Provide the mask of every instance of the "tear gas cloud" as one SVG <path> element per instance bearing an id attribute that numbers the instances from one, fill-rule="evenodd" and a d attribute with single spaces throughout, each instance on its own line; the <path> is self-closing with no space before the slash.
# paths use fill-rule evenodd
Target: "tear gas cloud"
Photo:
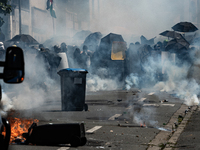
<path id="1" fill-rule="evenodd" d="M 27 110 L 31 109 L 40 110 L 40 107 L 46 103 L 48 99 L 50 101 L 54 101 L 61 97 L 57 95 L 59 94 L 55 94 L 55 91 L 59 90 L 60 88 L 58 80 L 60 79 L 58 75 L 56 80 L 51 78 L 49 75 L 49 70 L 47 70 L 46 64 L 42 58 L 39 58 L 38 59 L 36 49 L 35 53 L 25 53 L 25 79 L 23 83 L 19 84 L 4 84 L 3 83 L 2 88 L 7 94 L 7 95 L 3 92 L 2 100 L 1 104 L 2 102 L 1 112 L 0 112 L 2 116 L 6 116 L 8 111 L 12 109 L 17 110 Z"/>
<path id="2" fill-rule="evenodd" d="M 101 0 L 99 14 L 95 13 L 95 19 L 91 18 L 91 32 L 97 31 L 106 35 L 111 32 L 122 34 L 135 35 L 139 36 L 144 35 L 150 38 L 154 37 L 164 30 L 169 29 L 177 22 L 186 20 L 190 21 L 184 10 L 186 3 L 181 0 L 173 1 L 175 0 L 150 0 L 152 1 L 144 0 Z M 48 76 L 48 72 L 45 68 L 44 63 L 42 60 L 36 58 L 36 56 L 32 54 L 27 54 L 30 55 L 25 57 L 26 71 L 26 75 L 24 83 L 17 85 L 5 85 L 4 89 L 9 88 L 17 93 L 14 97 L 11 98 L 12 104 L 5 104 L 15 109 L 27 109 L 36 108 L 44 104 L 48 98 L 53 99 L 58 98 L 50 91 L 56 90 L 60 88 L 59 81 L 60 77 L 56 76 L 58 80 L 54 80 Z M 174 92 L 189 105 L 198 103 L 197 97 L 199 88 L 199 84 L 194 80 L 187 80 L 187 73 L 190 67 L 186 65 L 181 67 L 177 66 L 169 62 L 164 65 L 169 79 L 165 82 L 160 82 L 155 85 L 155 89 L 159 90 L 163 89 L 168 92 Z M 150 58 L 143 64 L 144 74 L 138 74 L 133 70 L 130 71 L 130 75 L 126 79 L 126 89 L 130 89 L 132 87 L 140 87 L 153 85 L 158 81 L 155 77 L 157 70 L 162 68 L 160 59 L 154 60 Z M 118 89 L 119 82 L 118 77 L 110 79 L 106 78 L 98 73 L 95 75 L 89 75 L 87 82 L 87 91 L 112 90 Z M 67 20 L 58 19 L 57 21 L 56 36 L 69 32 L 64 29 L 59 27 Z M 48 26 L 42 27 L 51 32 L 52 34 L 52 26 L 49 26 L 50 22 Z M 56 11 L 57 16 L 61 16 L 64 18 L 62 11 Z M 111 68 L 101 68 L 100 72 L 106 72 L 106 70 Z M 70 45 L 65 38 L 64 40 L 59 42 L 65 42 Z M 46 20 L 43 18 L 36 16 L 41 20 Z M 95 8 L 95 12 L 99 10 Z M 127 42 L 131 41 L 129 38 Z M 48 46 L 51 48 L 52 44 Z M 94 71 L 97 71 L 95 67 Z"/>

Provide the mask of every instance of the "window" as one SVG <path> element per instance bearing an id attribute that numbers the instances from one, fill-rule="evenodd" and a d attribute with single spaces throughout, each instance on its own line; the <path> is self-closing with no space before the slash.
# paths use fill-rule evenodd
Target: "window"
<path id="1" fill-rule="evenodd" d="M 28 9 L 29 11 L 29 0 L 21 0 L 21 8 L 24 9 Z"/>
<path id="2" fill-rule="evenodd" d="M 29 6 L 30 8 L 29 4 L 30 6 L 29 1 L 29 0 L 20 0 L 21 2 L 21 8 L 24 9 L 29 10 Z M 19 0 L 12 0 L 12 3 L 16 5 L 17 7 L 19 4 Z"/>

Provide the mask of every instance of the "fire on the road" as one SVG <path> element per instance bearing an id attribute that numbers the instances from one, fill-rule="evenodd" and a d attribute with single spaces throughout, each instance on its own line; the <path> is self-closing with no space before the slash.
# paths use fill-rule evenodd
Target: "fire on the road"
<path id="1" fill-rule="evenodd" d="M 26 139 L 24 138 L 23 138 L 22 134 L 28 132 L 28 130 L 32 123 L 35 123 L 33 122 L 37 123 L 40 121 L 36 119 L 29 119 L 13 118 L 8 118 L 8 120 L 10 123 L 11 128 L 11 132 L 10 143 L 11 143 L 17 138 L 22 140 L 22 141 Z"/>

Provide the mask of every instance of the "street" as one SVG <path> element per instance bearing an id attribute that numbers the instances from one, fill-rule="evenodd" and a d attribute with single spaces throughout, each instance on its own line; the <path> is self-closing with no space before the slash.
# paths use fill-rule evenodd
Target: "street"
<path id="1" fill-rule="evenodd" d="M 139 1 L 134 0 L 7 0 L 1 0 L 0 5 L 0 80 L 0 150 L 91 150 L 96 149 L 119 150 L 165 150 L 200 149 L 199 139 L 199 119 L 200 111 L 199 107 L 200 97 L 200 60 L 200 18 L 200 0 L 191 0 L 185 1 L 179 0 L 175 2 L 156 0 L 152 1 L 144 0 Z"/>
<path id="2" fill-rule="evenodd" d="M 136 89 L 132 89 L 134 90 L 125 91 L 121 90 L 113 91 L 88 92 L 86 98 L 86 102 L 89 106 L 89 111 L 77 112 L 65 112 L 61 111 L 61 102 L 58 98 L 55 102 L 48 101 L 42 106 L 38 109 L 20 111 L 20 117 L 27 117 L 28 114 L 33 118 L 39 119 L 39 125 L 44 124 L 53 123 L 57 124 L 62 123 L 84 123 L 85 125 L 86 136 L 88 141 L 86 145 L 74 148 L 69 145 L 49 146 L 23 145 L 18 145 L 14 144 L 10 145 L 9 150 L 30 150 L 34 149 L 41 150 L 49 149 L 56 150 L 79 149 L 81 150 L 94 149 L 119 149 L 130 150 L 134 149 L 141 150 L 145 150 L 149 147 L 150 143 L 161 130 L 170 134 L 172 133 L 172 126 L 170 129 L 167 125 L 170 119 L 179 108 L 181 107 L 182 101 L 171 94 L 164 92 L 159 91 L 155 92 L 145 90 L 139 91 Z M 138 116 L 135 116 L 134 107 L 141 102 L 141 109 Z M 140 123 L 145 122 L 146 127 L 140 127 Z M 135 117 L 142 120 L 137 122 L 134 118 Z M 162 100 L 168 100 L 165 102 L 161 103 Z M 183 116 L 185 111 L 182 111 Z"/>

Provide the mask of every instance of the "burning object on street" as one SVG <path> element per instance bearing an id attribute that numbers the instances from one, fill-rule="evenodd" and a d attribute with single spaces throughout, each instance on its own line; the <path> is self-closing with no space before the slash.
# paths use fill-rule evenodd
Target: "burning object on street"
<path id="1" fill-rule="evenodd" d="M 21 143 L 25 141 L 26 139 L 21 135 L 25 132 L 28 132 L 28 130 L 31 124 L 34 123 L 39 122 L 39 120 L 35 119 L 29 119 L 15 118 L 9 117 L 8 120 L 10 123 L 11 130 L 10 143 Z"/>
<path id="2" fill-rule="evenodd" d="M 83 123 L 79 124 L 80 123 L 58 124 L 51 124 L 41 125 L 39 126 L 35 123 L 34 122 L 28 130 L 28 133 L 24 133 L 23 136 L 26 140 L 25 143 L 27 144 L 32 143 L 30 144 L 43 145 L 52 145 L 67 144 L 71 144 L 72 147 L 82 146 L 86 144 L 87 140 L 85 136 L 85 130 L 84 125 Z"/>

